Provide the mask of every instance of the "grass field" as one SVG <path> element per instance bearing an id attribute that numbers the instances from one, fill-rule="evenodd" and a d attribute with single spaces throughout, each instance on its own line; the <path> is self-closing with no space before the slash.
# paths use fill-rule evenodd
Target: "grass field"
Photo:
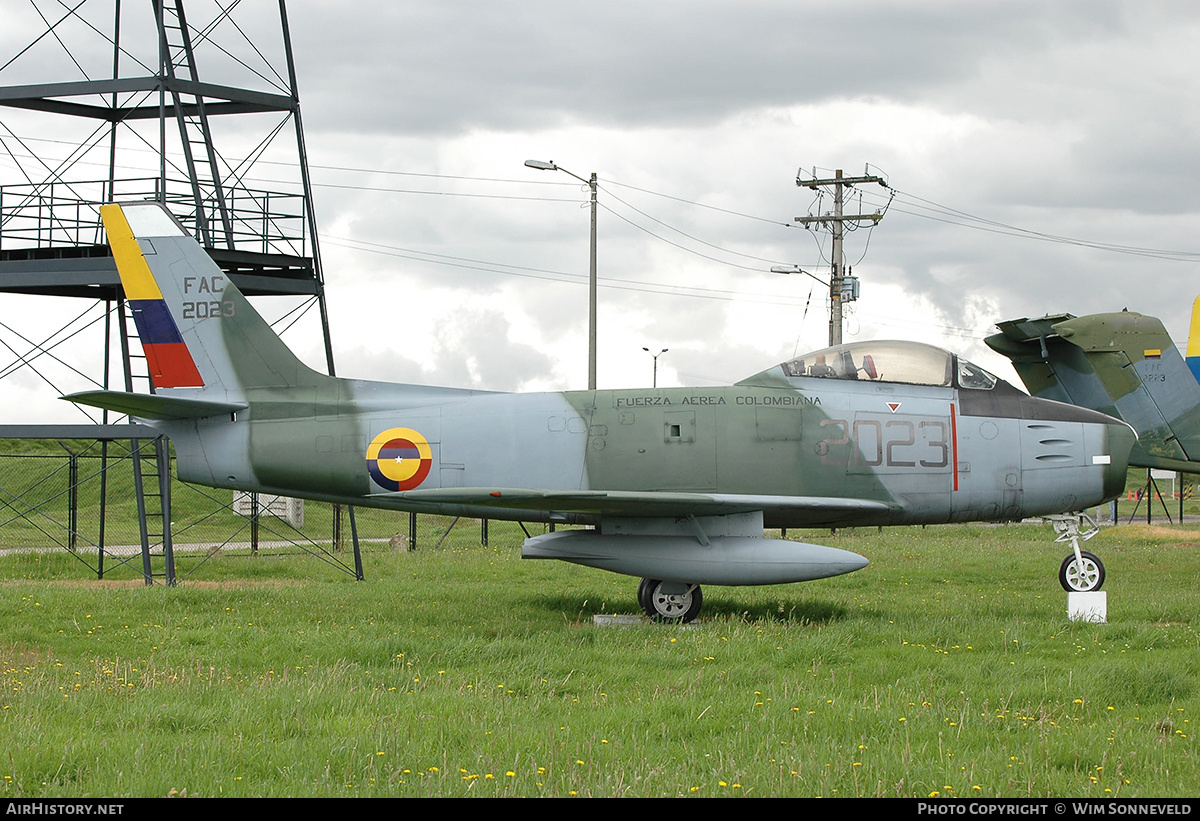
<path id="1" fill-rule="evenodd" d="M 1109 527 L 1087 545 L 1108 567 L 1109 624 L 1070 623 L 1056 570 L 1066 551 L 1042 525 L 930 527 L 787 534 L 863 553 L 873 564 L 850 576 L 800 585 L 705 589 L 705 610 L 695 626 L 596 627 L 593 614 L 634 613 L 636 580 L 554 562 L 521 561 L 519 528 L 492 522 L 490 547 L 480 547 L 477 529 L 457 528 L 440 548 L 409 553 L 369 547 L 363 583 L 305 555 L 224 553 L 176 588 L 101 581 L 63 551 L 1 557 L 0 735 L 7 740 L 0 796 L 979 796 L 1163 797 L 1200 795 L 1193 717 L 1200 711 L 1200 638 L 1197 634 L 1200 530 L 1193 527 Z M 181 575 L 198 558 L 180 556 Z"/>

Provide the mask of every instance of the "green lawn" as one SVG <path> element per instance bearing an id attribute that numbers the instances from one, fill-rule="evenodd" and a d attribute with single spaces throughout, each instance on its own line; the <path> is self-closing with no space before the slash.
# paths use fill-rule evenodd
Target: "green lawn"
<path id="1" fill-rule="evenodd" d="M 415 554 L 367 545 L 364 582 L 296 551 L 223 552 L 189 573 L 199 557 L 180 556 L 181 586 L 147 588 L 135 580 L 103 582 L 65 551 L 1 557 L 0 734 L 8 741 L 0 793 L 7 796 L 477 796 L 1191 796 L 1200 782 L 1191 718 L 1200 708 L 1196 527 L 1109 527 L 1086 545 L 1108 565 L 1109 624 L 1070 623 L 1056 570 L 1066 551 L 1043 525 L 930 527 L 787 534 L 863 553 L 873 564 L 850 576 L 798 585 L 705 589 L 705 610 L 693 627 L 596 627 L 593 614 L 636 612 L 634 579 L 554 562 L 519 560 L 519 528 L 492 522 L 490 547 L 481 547 L 477 524 L 463 522 L 437 550 L 429 538 Z"/>

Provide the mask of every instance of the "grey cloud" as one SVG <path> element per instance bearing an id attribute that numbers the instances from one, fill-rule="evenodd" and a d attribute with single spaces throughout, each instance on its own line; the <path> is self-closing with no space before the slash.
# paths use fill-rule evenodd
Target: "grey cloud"
<path id="1" fill-rule="evenodd" d="M 880 95 L 910 101 L 930 96 L 937 87 L 958 87 L 978 74 L 987 55 L 1001 53 L 1007 58 L 1049 47 L 1067 29 L 1075 36 L 1101 26 L 1114 7 L 1101 3 L 849 3 L 740 2 L 571 4 L 543 2 L 355 5 L 353 11 L 304 2 L 292 14 L 295 41 L 308 57 L 302 78 L 306 103 L 317 111 L 321 128 L 354 123 L 355 130 L 402 128 L 407 131 L 457 133 L 474 128 L 533 129 L 572 121 L 633 126 L 711 122 L 744 110 L 853 96 Z"/>

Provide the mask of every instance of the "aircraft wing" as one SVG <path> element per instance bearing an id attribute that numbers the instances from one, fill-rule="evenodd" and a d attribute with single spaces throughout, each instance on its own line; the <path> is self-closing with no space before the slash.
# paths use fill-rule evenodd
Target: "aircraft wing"
<path id="1" fill-rule="evenodd" d="M 408 491 L 387 496 L 413 501 L 440 504 L 457 504 L 514 509 L 544 510 L 628 517 L 662 517 L 711 516 L 762 511 L 768 520 L 775 514 L 786 513 L 789 520 L 801 525 L 822 526 L 851 524 L 868 515 L 889 513 L 894 506 L 877 500 L 854 498 L 693 493 L 664 491 L 574 491 L 509 488 L 447 488 Z"/>

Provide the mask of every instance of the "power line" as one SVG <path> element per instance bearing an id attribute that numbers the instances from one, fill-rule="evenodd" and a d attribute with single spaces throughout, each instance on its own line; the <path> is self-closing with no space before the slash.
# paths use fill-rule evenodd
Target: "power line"
<path id="1" fill-rule="evenodd" d="M 420 262 L 477 271 L 573 284 L 587 281 L 587 275 L 499 263 L 427 252 L 341 237 L 322 236 L 323 240 L 334 246 L 380 254 Z M 628 280 L 600 277 L 605 288 L 642 292 L 713 299 L 799 307 L 803 304 L 798 300 L 773 294 L 746 294 L 734 291 L 696 287 L 636 282 Z"/>
<path id="2" fill-rule="evenodd" d="M 781 222 L 776 219 L 755 216 L 732 210 L 718 207 L 639 187 L 610 180 L 606 180 L 606 185 L 615 185 L 648 194 L 701 208 L 758 221 L 766 222 L 773 225 L 788 228 L 795 227 L 791 223 Z"/>
<path id="3" fill-rule="evenodd" d="M 1068 245 L 1115 253 L 1175 261 L 1195 262 L 1200 260 L 1200 252 L 1165 249 L 1102 242 L 1040 232 L 982 217 L 905 192 L 896 191 L 897 199 L 920 211 L 895 208 L 898 212 L 921 218 L 965 228 L 1003 235 L 1045 242 Z"/>
<path id="4" fill-rule="evenodd" d="M 466 192 L 436 191 L 417 189 L 404 189 L 375 186 L 358 186 L 354 185 L 311 182 L 312 187 L 407 194 L 472 198 L 535 201 L 566 202 L 576 202 L 576 198 L 537 197 Z M 251 181 L 277 184 L 281 181 L 246 178 Z"/>
<path id="5" fill-rule="evenodd" d="M 693 241 L 722 252 L 755 260 L 769 264 L 780 264 L 780 260 L 772 260 L 724 248 L 691 235 L 660 220 L 642 211 L 609 191 L 606 191 L 607 196 L 648 219 Z"/>
<path id="6" fill-rule="evenodd" d="M 897 212 L 941 223 L 1000 235 L 1075 246 L 1113 253 L 1174 261 L 1193 262 L 1200 261 L 1200 252 L 1109 243 L 1041 232 L 983 217 L 906 192 L 892 189 L 894 196 L 909 208 L 893 207 Z M 347 166 L 310 164 L 310 169 L 348 173 L 356 173 L 501 184 L 572 186 L 571 182 L 486 177 L 362 168 Z M 563 198 L 439 191 L 330 183 L 314 183 L 314 186 L 348 190 L 381 191 L 405 194 L 451 196 L 537 201 L 555 201 L 574 202 L 576 198 Z M 775 219 L 748 214 L 613 180 L 606 180 L 605 185 L 625 188 L 694 207 L 788 228 L 796 226 Z M 614 196 L 619 201 L 641 214 L 697 242 L 719 247 L 663 223 Z M 23 141 L 75 145 L 68 141 L 28 137 Z M 260 159 L 257 164 L 276 165 L 295 167 L 295 163 Z M 293 181 L 255 180 L 275 184 L 289 184 Z"/>
<path id="7" fill-rule="evenodd" d="M 751 266 L 725 261 L 686 247 L 663 237 L 632 221 L 602 203 L 600 207 L 620 220 L 656 239 L 678 249 L 702 258 L 738 269 L 754 271 L 761 273 L 763 270 L 761 266 Z"/>

